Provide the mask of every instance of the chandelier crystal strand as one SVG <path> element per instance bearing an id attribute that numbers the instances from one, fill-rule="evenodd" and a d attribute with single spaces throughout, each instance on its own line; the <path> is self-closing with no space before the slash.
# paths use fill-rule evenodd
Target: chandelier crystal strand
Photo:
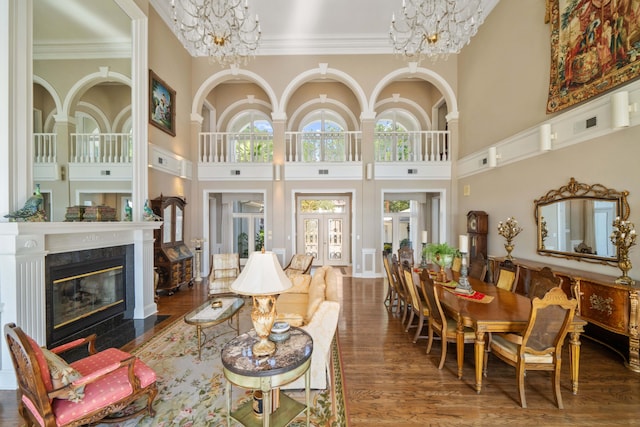
<path id="1" fill-rule="evenodd" d="M 484 21 L 483 11 L 481 5 L 481 0 L 402 0 L 402 8 L 397 20 L 393 13 L 390 28 L 390 37 L 395 53 L 403 56 L 409 60 L 418 62 L 428 56 L 432 59 L 447 58 L 449 54 L 458 53 L 470 40 L 476 34 L 479 27 Z"/>
<path id="2" fill-rule="evenodd" d="M 261 30 L 258 15 L 254 19 L 249 12 L 248 0 L 170 0 L 173 11 L 174 29 L 179 39 L 192 56 L 206 56 L 223 66 L 245 64 L 255 55 L 261 36 Z"/>

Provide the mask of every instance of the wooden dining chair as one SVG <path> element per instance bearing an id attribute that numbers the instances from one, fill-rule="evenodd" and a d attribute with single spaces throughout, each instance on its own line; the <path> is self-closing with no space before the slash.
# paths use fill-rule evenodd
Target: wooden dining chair
<path id="1" fill-rule="evenodd" d="M 543 298 L 534 297 L 532 301 L 532 309 L 526 329 L 522 335 L 493 333 L 489 346 L 488 351 L 485 355 L 485 364 L 490 352 L 508 364 L 516 368 L 517 383 L 521 406 L 527 408 L 524 386 L 524 378 L 527 370 L 543 370 L 552 372 L 551 376 L 554 396 L 559 409 L 563 409 L 560 387 L 560 380 L 562 348 L 568 330 L 573 320 L 578 300 L 568 299 L 561 287 L 555 287 L 548 291 Z"/>
<path id="2" fill-rule="evenodd" d="M 452 265 L 451 268 L 452 272 L 460 273 L 462 265 L 462 258 L 459 256 L 455 256 L 453 259 Z"/>
<path id="3" fill-rule="evenodd" d="M 399 303 L 398 299 L 398 287 L 396 277 L 392 273 L 390 263 L 391 254 L 383 254 L 382 258 L 383 264 L 385 270 L 387 283 L 387 293 L 385 298 L 384 303 L 389 311 L 395 316 L 397 307 Z"/>
<path id="4" fill-rule="evenodd" d="M 562 278 L 555 276 L 552 270 L 548 267 L 544 267 L 537 271 L 531 271 L 530 284 L 528 292 L 528 296 L 532 299 L 536 297 L 543 298 L 546 293 L 553 288 L 562 286 Z"/>
<path id="5" fill-rule="evenodd" d="M 476 279 L 481 281 L 485 280 L 487 269 L 487 264 L 486 260 L 482 254 L 478 254 L 470 263 L 468 270 L 468 276 Z"/>
<path id="6" fill-rule="evenodd" d="M 428 339 L 426 353 L 429 354 L 433 343 L 434 333 L 438 335 L 441 339 L 441 355 L 438 369 L 442 369 L 446 360 L 447 350 L 447 343 L 457 343 L 457 321 L 445 315 L 440 302 L 435 286 L 439 286 L 434 283 L 425 270 L 420 277 L 421 289 L 428 306 L 429 311 L 428 332 Z M 472 328 L 464 327 L 464 343 L 475 343 L 475 333 Z"/>
<path id="7" fill-rule="evenodd" d="M 499 263 L 498 266 L 496 276 L 494 283 L 495 283 L 496 287 L 513 292 L 519 277 L 519 266 L 515 264 L 510 260 L 505 260 Z"/>
<path id="8" fill-rule="evenodd" d="M 413 267 L 414 265 L 414 252 L 412 248 L 405 246 L 406 247 L 401 247 L 398 251 L 398 260 L 401 267 L 408 265 L 409 267 Z"/>
<path id="9" fill-rule="evenodd" d="M 411 297 L 411 302 L 410 315 L 404 332 L 408 332 L 411 328 L 415 327 L 416 329 L 412 342 L 416 343 L 418 339 L 424 338 L 428 338 L 428 335 L 421 335 L 425 319 L 429 318 L 430 313 L 429 309 L 426 305 L 426 301 L 424 301 L 420 291 L 416 285 L 416 282 L 419 283 L 419 277 L 413 272 L 411 268 L 405 267 L 403 270 L 405 284 Z M 415 317 L 417 319 L 416 324 L 412 324 Z"/>
<path id="10" fill-rule="evenodd" d="M 405 287 L 403 277 L 401 277 L 399 264 L 397 258 L 394 253 L 391 258 L 391 270 L 392 274 L 395 278 L 395 282 L 397 287 L 398 298 L 397 315 L 401 320 L 403 326 L 407 316 L 408 308 L 410 304 L 410 297 Z"/>

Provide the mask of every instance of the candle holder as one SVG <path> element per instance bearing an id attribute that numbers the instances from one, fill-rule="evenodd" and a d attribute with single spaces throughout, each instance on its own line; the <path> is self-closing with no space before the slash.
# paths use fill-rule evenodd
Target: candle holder
<path id="1" fill-rule="evenodd" d="M 425 249 L 426 247 L 427 242 L 422 242 L 421 260 L 420 267 L 421 268 L 427 268 L 426 253 Z"/>
<path id="2" fill-rule="evenodd" d="M 611 242 L 618 248 L 618 266 L 623 274 L 614 281 L 619 284 L 632 285 L 636 282 L 628 276 L 628 271 L 632 269 L 632 264 L 629 258 L 629 249 L 636 244 L 636 232 L 633 223 L 623 220 L 619 217 L 616 217 L 612 224 L 613 226 L 613 230 L 610 236 Z"/>
<path id="3" fill-rule="evenodd" d="M 461 264 L 460 276 L 458 279 L 458 284 L 454 290 L 457 293 L 469 295 L 472 295 L 474 292 L 468 280 L 467 253 L 461 252 L 461 259 L 462 263 Z"/>
<path id="4" fill-rule="evenodd" d="M 513 239 L 523 230 L 518 224 L 517 220 L 513 217 L 509 217 L 504 223 L 501 220 L 498 225 L 498 234 L 504 237 L 506 241 L 504 246 L 507 252 L 506 260 L 513 260 L 511 253 L 515 246 L 512 243 Z"/>

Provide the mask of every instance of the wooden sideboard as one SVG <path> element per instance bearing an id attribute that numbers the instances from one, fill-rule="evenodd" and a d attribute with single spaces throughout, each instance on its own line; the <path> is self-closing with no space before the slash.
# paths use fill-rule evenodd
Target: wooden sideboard
<path id="1" fill-rule="evenodd" d="M 556 276 L 563 279 L 562 288 L 570 296 L 575 297 L 578 301 L 577 314 L 593 326 L 586 329 L 584 335 L 599 342 L 617 352 L 624 358 L 626 366 L 635 372 L 640 372 L 640 336 L 639 332 L 640 314 L 638 303 L 640 296 L 640 285 L 629 286 L 615 283 L 616 276 L 611 276 L 521 259 L 514 259 L 514 263 L 518 266 L 520 272 L 515 291 L 522 294 L 528 294 L 531 271 L 540 269 L 546 266 L 550 268 Z M 489 256 L 489 278 L 494 278 L 498 263 L 504 260 L 504 258 Z"/>

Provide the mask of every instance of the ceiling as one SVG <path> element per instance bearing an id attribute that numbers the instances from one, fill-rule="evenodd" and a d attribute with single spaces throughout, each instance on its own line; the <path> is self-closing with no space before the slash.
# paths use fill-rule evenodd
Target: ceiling
<path id="1" fill-rule="evenodd" d="M 392 12 L 399 16 L 402 0 L 248 0 L 251 12 L 259 16 L 263 38 L 257 55 L 324 54 L 392 54 L 388 33 Z M 34 56 L 45 58 L 46 52 L 79 51 L 84 45 L 87 51 L 93 50 L 93 57 L 98 49 L 103 55 L 115 56 L 131 44 L 130 24 L 125 14 L 113 0 L 34 0 Z M 172 23 L 171 0 L 150 0 L 151 5 L 171 28 Z M 500 0 L 481 0 L 487 16 Z M 113 47 L 105 48 L 109 43 Z"/>

